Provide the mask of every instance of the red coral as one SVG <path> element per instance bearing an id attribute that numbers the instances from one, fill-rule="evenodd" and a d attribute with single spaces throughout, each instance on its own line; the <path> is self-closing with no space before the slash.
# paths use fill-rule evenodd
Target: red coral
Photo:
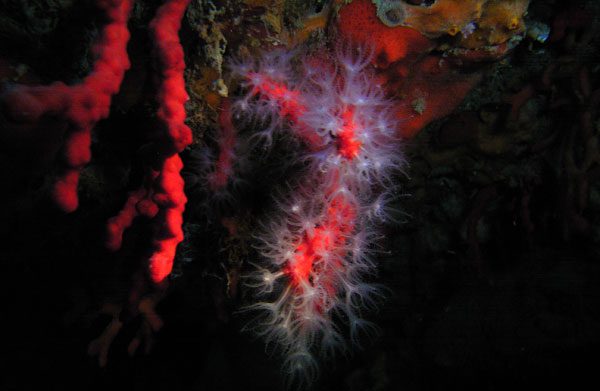
<path id="1" fill-rule="evenodd" d="M 49 116 L 60 118 L 68 125 L 63 148 L 63 159 L 58 177 L 53 186 L 52 195 L 57 205 L 66 212 L 72 212 L 78 208 L 77 188 L 81 169 L 91 160 L 91 131 L 99 120 L 109 117 L 111 97 L 118 92 L 125 72 L 130 66 L 126 48 L 129 37 L 127 23 L 132 4 L 132 0 L 99 0 L 96 5 L 103 10 L 108 20 L 91 50 L 96 57 L 92 71 L 80 84 L 68 86 L 59 81 L 48 86 L 17 86 L 0 97 L 5 102 L 9 113 L 22 124 L 40 124 L 42 117 Z"/>
<path id="2" fill-rule="evenodd" d="M 183 73 L 185 69 L 184 56 L 178 35 L 181 20 L 190 0 L 169 0 L 159 8 L 150 26 L 155 46 L 155 52 L 161 77 L 157 95 L 159 106 L 157 117 L 161 120 L 164 136 L 155 142 L 155 148 L 159 152 L 161 160 L 158 171 L 149 168 L 144 185 L 139 189 L 131 193 L 122 211 L 108 222 L 107 247 L 113 251 L 120 247 L 124 230 L 132 224 L 135 217 L 140 216 L 155 217 L 156 231 L 154 235 L 149 265 L 150 276 L 153 282 L 160 283 L 170 274 L 177 246 L 183 239 L 182 223 L 185 206 L 187 199 L 184 192 L 184 182 L 180 175 L 183 164 L 178 154 L 193 141 L 191 131 L 184 123 L 186 115 L 184 104 L 188 98 Z"/>
<path id="3" fill-rule="evenodd" d="M 314 377 L 316 369 L 315 357 L 320 353 L 329 354 L 342 346 L 343 338 L 336 321 L 346 319 L 350 340 L 356 342 L 359 333 L 369 329 L 368 322 L 362 319 L 362 305 L 373 303 L 377 289 L 363 280 L 374 268 L 371 251 L 377 223 L 385 218 L 393 185 L 391 174 L 403 167 L 404 161 L 401 145 L 396 135 L 398 123 L 393 117 L 394 103 L 385 96 L 370 68 L 373 53 L 363 46 L 355 47 L 350 44 L 338 44 L 332 56 L 303 57 L 298 68 L 294 67 L 290 53 L 277 50 L 267 54 L 260 60 L 233 64 L 234 75 L 240 76 L 247 93 L 233 104 L 242 123 L 258 123 L 256 135 L 270 145 L 274 137 L 294 137 L 306 148 L 294 159 L 306 165 L 305 175 L 285 195 L 274 201 L 277 208 L 276 217 L 264 223 L 264 230 L 256 234 L 258 251 L 262 254 L 260 265 L 248 278 L 248 286 L 255 288 L 258 302 L 248 308 L 260 311 L 252 326 L 287 356 L 284 365 L 291 381 L 308 382 Z"/>

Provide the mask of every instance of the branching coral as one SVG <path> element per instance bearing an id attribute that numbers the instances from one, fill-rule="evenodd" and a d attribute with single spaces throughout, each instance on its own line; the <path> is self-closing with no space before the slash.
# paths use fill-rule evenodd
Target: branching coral
<path id="1" fill-rule="evenodd" d="M 131 225 L 134 218 L 140 215 L 156 219 L 156 231 L 154 235 L 152 254 L 149 258 L 149 268 L 152 282 L 161 283 L 171 271 L 177 245 L 183 240 L 183 213 L 187 199 L 184 193 L 184 184 L 180 174 L 183 164 L 178 154 L 192 142 L 191 130 L 184 123 L 186 115 L 184 105 L 188 98 L 183 77 L 185 66 L 183 52 L 178 36 L 181 20 L 190 0 L 170 0 L 160 7 L 150 26 L 155 44 L 155 52 L 161 77 L 157 95 L 159 107 L 157 116 L 160 120 L 163 134 L 155 142 L 154 148 L 157 155 L 156 168 L 149 167 L 144 185 L 139 189 L 131 193 L 122 211 L 108 223 L 108 233 L 107 246 L 112 250 L 117 250 L 121 244 L 123 231 Z"/>
<path id="2" fill-rule="evenodd" d="M 119 91 L 125 72 L 130 66 L 126 48 L 129 37 L 127 23 L 132 4 L 131 0 L 99 0 L 96 5 L 105 12 L 107 22 L 92 50 L 96 58 L 92 71 L 80 84 L 68 86 L 60 81 L 48 86 L 16 86 L 1 95 L 0 99 L 7 106 L 7 110 L 18 123 L 17 128 L 29 128 L 38 126 L 46 116 L 61 118 L 66 125 L 66 139 L 63 146 L 63 156 L 59 163 L 60 168 L 52 190 L 52 195 L 57 205 L 66 212 L 72 212 L 78 208 L 77 190 L 81 168 L 91 160 L 91 147 L 92 130 L 98 121 L 109 116 L 111 97 Z"/>
<path id="3" fill-rule="evenodd" d="M 235 103 L 234 112 L 241 120 L 254 121 L 264 129 L 255 135 L 268 145 L 287 128 L 306 146 L 307 151 L 297 157 L 307 165 L 307 175 L 292 186 L 289 193 L 276 200 L 276 217 L 264 223 L 263 233 L 257 234 L 259 241 L 258 247 L 265 260 L 247 279 L 261 301 L 247 307 L 259 313 L 250 327 L 285 354 L 286 358 L 284 365 L 292 380 L 311 381 L 316 371 L 315 354 L 330 355 L 343 348 L 343 334 L 335 320 L 341 318 L 348 324 L 350 338 L 356 345 L 360 332 L 369 332 L 372 326 L 360 315 L 376 299 L 377 289 L 365 282 L 364 276 L 373 272 L 372 253 L 375 237 L 374 224 L 390 217 L 387 203 L 393 186 L 392 173 L 403 167 L 404 161 L 397 134 L 398 123 L 394 118 L 391 105 L 367 68 L 373 53 L 364 48 L 339 45 L 332 63 L 322 58 L 304 58 L 302 67 L 294 72 L 289 53 L 271 52 L 257 64 L 253 60 L 233 64 L 233 72 L 242 77 L 247 94 Z"/>

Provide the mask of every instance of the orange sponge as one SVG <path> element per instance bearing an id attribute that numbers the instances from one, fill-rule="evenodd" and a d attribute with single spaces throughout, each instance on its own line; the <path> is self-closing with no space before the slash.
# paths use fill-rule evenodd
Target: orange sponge
<path id="1" fill-rule="evenodd" d="M 481 18 L 477 23 L 477 27 L 472 34 L 464 34 L 458 46 L 470 49 L 480 48 L 486 46 L 498 45 L 508 41 L 516 35 L 524 32 L 525 28 L 525 24 L 523 18 L 527 10 L 529 4 L 529 0 L 490 0 L 485 7 Z"/>
<path id="2" fill-rule="evenodd" d="M 466 28 L 481 17 L 484 6 L 489 0 L 438 0 L 429 6 L 423 5 L 415 5 L 400 1 L 392 1 L 380 0 L 374 2 L 377 7 L 377 15 L 388 27 L 401 26 L 412 27 L 428 37 L 433 38 L 446 34 L 454 36 Z"/>

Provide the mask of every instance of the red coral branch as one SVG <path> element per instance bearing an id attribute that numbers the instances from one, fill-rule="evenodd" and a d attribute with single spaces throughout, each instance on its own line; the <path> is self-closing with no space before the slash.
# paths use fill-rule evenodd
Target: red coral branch
<path id="1" fill-rule="evenodd" d="M 91 131 L 99 120 L 108 117 L 112 96 L 118 92 L 125 72 L 130 66 L 126 48 L 130 36 L 127 27 L 127 23 L 132 4 L 132 0 L 99 0 L 96 5 L 105 12 L 107 23 L 101 30 L 99 38 L 92 47 L 92 51 L 96 58 L 91 73 L 79 84 L 68 86 L 59 81 L 47 86 L 19 86 L 4 94 L 1 98 L 6 103 L 8 111 L 17 120 L 25 124 L 38 124 L 45 115 L 62 118 L 67 125 L 67 134 L 64 142 L 62 167 L 53 187 L 52 196 L 58 206 L 67 213 L 77 209 L 78 205 L 77 189 L 81 169 L 91 160 Z"/>
<path id="2" fill-rule="evenodd" d="M 155 54 L 161 79 L 157 95 L 159 107 L 157 115 L 163 129 L 163 137 L 155 142 L 155 146 L 160 155 L 161 160 L 158 171 L 150 169 L 143 187 L 132 192 L 120 213 L 108 222 L 107 248 L 114 250 L 120 248 L 123 233 L 133 222 L 134 218 L 138 216 L 155 217 L 156 229 L 152 244 L 152 253 L 149 259 L 150 277 L 154 283 L 161 283 L 171 271 L 177 246 L 183 239 L 182 223 L 185 206 L 187 199 L 184 192 L 184 182 L 180 175 L 183 165 L 178 153 L 193 142 L 191 131 L 184 122 L 186 114 L 184 105 L 188 98 L 183 75 L 185 68 L 184 55 L 178 34 L 182 18 L 190 0 L 169 0 L 158 9 L 156 15 L 149 25 L 155 46 Z"/>

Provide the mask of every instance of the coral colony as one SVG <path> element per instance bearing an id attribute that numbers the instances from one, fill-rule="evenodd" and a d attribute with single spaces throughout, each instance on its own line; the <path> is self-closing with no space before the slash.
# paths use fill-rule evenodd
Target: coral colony
<path id="1" fill-rule="evenodd" d="M 235 179 L 237 128 L 251 129 L 250 142 L 263 148 L 276 146 L 275 140 L 289 138 L 301 145 L 293 163 L 303 169 L 273 201 L 275 211 L 255 235 L 261 259 L 248 261 L 255 267 L 245 281 L 254 293 L 254 303 L 246 307 L 255 317 L 248 327 L 285 356 L 284 367 L 290 380 L 310 381 L 317 373 L 317 356 L 327 357 L 345 348 L 347 340 L 356 345 L 360 334 L 374 327 L 362 317 L 365 309 L 373 306 L 381 292 L 366 281 L 374 272 L 378 223 L 395 218 L 389 204 L 394 194 L 393 176 L 405 166 L 401 140 L 412 137 L 426 124 L 451 112 L 478 80 L 479 74 L 458 72 L 460 64 L 502 58 L 524 31 L 522 20 L 528 0 L 438 1 L 428 10 L 401 2 L 375 2 L 356 0 L 340 9 L 333 47 L 311 55 L 300 49 L 291 52 L 280 48 L 257 57 L 230 61 L 231 76 L 238 79 L 243 95 L 222 101 L 219 118 L 219 154 L 206 181 L 208 189 L 217 193 Z M 163 288 L 171 271 L 177 246 L 183 239 L 183 213 L 187 200 L 180 172 L 183 166 L 179 153 L 192 143 L 191 130 L 184 123 L 187 96 L 184 79 L 184 56 L 178 33 L 189 0 L 167 0 L 159 7 L 150 27 L 159 82 L 157 96 L 159 128 L 150 146 L 154 160 L 147 164 L 143 185 L 130 193 L 121 211 L 108 221 L 106 247 L 115 252 L 122 246 L 123 234 L 141 215 L 154 226 L 146 273 L 155 286 Z M 15 86 L 0 96 L 8 114 L 22 127 L 28 129 L 42 125 L 41 118 L 47 115 L 62 121 L 67 129 L 52 196 L 58 207 L 68 213 L 78 208 L 77 188 L 81 170 L 91 159 L 92 128 L 109 115 L 111 99 L 120 89 L 124 74 L 130 65 L 126 49 L 129 37 L 127 24 L 133 0 L 96 0 L 97 7 L 105 13 L 105 23 L 92 49 L 95 59 L 91 73 L 78 84 L 68 85 L 59 82 L 46 86 Z M 431 55 L 436 36 L 460 34 L 465 43 L 459 51 Z M 485 51 L 474 44 L 484 42 Z"/>
<path id="2" fill-rule="evenodd" d="M 330 354 L 343 346 L 343 334 L 335 323 L 335 318 L 343 318 L 349 326 L 349 336 L 355 342 L 360 331 L 371 326 L 361 318 L 362 307 L 373 303 L 378 290 L 364 281 L 364 276 L 374 271 L 372 250 L 376 224 L 389 217 L 386 201 L 391 198 L 392 174 L 403 166 L 404 161 L 396 131 L 398 124 L 392 113 L 393 106 L 367 69 L 374 53 L 362 47 L 339 46 L 330 62 L 309 58 L 295 72 L 288 52 L 270 52 L 259 61 L 250 60 L 233 64 L 232 72 L 241 77 L 247 94 L 235 102 L 233 110 L 241 119 L 257 121 L 264 126 L 256 135 L 266 144 L 285 129 L 306 145 L 306 152 L 299 157 L 306 165 L 306 177 L 291 185 L 290 193 L 277 200 L 277 210 L 274 219 L 265 223 L 265 230 L 258 236 L 260 243 L 258 247 L 265 260 L 249 278 L 248 284 L 255 289 L 259 302 L 248 307 L 259 312 L 252 326 L 266 341 L 283 351 L 287 357 L 284 365 L 291 376 L 312 376 L 315 370 L 314 353 Z"/>

